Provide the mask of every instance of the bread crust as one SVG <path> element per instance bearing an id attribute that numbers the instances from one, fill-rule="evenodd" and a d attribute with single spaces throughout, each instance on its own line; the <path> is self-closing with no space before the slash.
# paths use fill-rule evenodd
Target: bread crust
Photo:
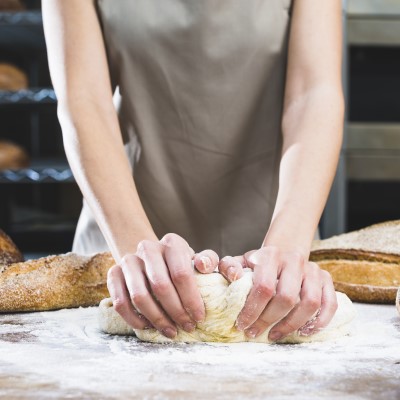
<path id="1" fill-rule="evenodd" d="M 393 304 L 396 299 L 397 288 L 400 284 L 400 220 L 395 220 L 373 225 L 363 229 L 335 236 L 328 239 L 313 242 L 310 260 L 318 263 L 320 267 L 331 273 L 336 290 L 344 292 L 354 301 L 373 303 L 386 303 Z"/>
<path id="2" fill-rule="evenodd" d="M 102 299 L 109 296 L 106 282 L 108 269 L 115 263 L 110 253 L 101 253 L 91 257 L 81 256 L 71 253 L 56 255 L 14 264 L 4 265 L 0 270 L 0 312 L 41 311 L 90 306 L 98 305 Z"/>
<path id="3" fill-rule="evenodd" d="M 0 140 L 0 171 L 6 169 L 16 169 L 27 168 L 29 165 L 29 157 L 26 151 L 21 147 L 13 143 L 8 141 Z"/>
<path id="4" fill-rule="evenodd" d="M 26 89 L 28 86 L 28 79 L 26 74 L 22 70 L 15 66 L 10 64 L 4 63 L 0 63 L 0 90 L 18 91 L 19 90 Z"/>
<path id="5" fill-rule="evenodd" d="M 2 266 L 8 265 L 14 263 L 22 262 L 24 259 L 21 253 L 17 247 L 11 239 L 5 232 L 0 229 L 0 271 Z"/>
<path id="6" fill-rule="evenodd" d="M 25 9 L 24 5 L 22 4 L 20 0 L 0 0 L 0 11 L 21 11 Z"/>

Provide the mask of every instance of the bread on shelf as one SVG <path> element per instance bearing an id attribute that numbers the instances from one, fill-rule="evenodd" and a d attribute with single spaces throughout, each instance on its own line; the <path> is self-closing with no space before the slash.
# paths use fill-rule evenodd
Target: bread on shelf
<path id="1" fill-rule="evenodd" d="M 14 263 L 23 262 L 23 257 L 21 253 L 17 247 L 11 239 L 5 232 L 0 229 L 0 266 L 8 265 Z"/>
<path id="2" fill-rule="evenodd" d="M 18 169 L 27 168 L 30 162 L 29 157 L 27 153 L 23 148 L 18 145 L 11 142 L 10 141 L 0 140 L 0 171 L 8 169 Z"/>
<path id="3" fill-rule="evenodd" d="M 7 63 L 0 63 L 0 90 L 16 91 L 20 90 L 27 89 L 28 85 L 28 79 L 26 74 L 22 70 L 15 66 L 11 64 Z"/>
<path id="4" fill-rule="evenodd" d="M 318 263 L 320 267 L 331 273 L 336 290 L 346 293 L 353 301 L 373 303 L 395 303 L 397 290 L 400 285 L 400 221 L 391 221 L 378 224 L 359 230 L 340 235 L 324 240 L 314 241 L 311 252 L 310 259 Z"/>
<path id="5" fill-rule="evenodd" d="M 25 7 L 21 1 L 19 0 L 0 0 L 0 11 L 22 11 L 26 8 Z"/>

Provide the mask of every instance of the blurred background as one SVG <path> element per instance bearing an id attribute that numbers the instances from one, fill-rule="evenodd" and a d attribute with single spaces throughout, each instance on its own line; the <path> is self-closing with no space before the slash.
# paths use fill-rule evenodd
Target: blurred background
<path id="1" fill-rule="evenodd" d="M 10 235 L 27 257 L 32 257 L 70 251 L 76 223 L 80 212 L 82 198 L 68 166 L 63 148 L 61 131 L 57 120 L 55 96 L 50 83 L 40 9 L 40 0 L 0 0 L 0 227 Z M 321 236 L 325 237 L 385 220 L 400 219 L 400 0 L 348 0 L 343 2 L 344 50 L 343 81 L 347 102 L 345 137 L 336 179 L 320 225 Z"/>

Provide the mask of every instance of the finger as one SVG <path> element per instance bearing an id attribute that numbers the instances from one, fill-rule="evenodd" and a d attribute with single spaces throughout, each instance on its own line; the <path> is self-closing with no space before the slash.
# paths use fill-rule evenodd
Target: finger
<path id="1" fill-rule="evenodd" d="M 248 257 L 246 262 L 253 270 L 253 286 L 250 292 L 243 308 L 238 317 L 236 325 L 238 330 L 242 331 L 251 326 L 254 322 L 258 320 L 262 312 L 273 297 L 275 293 L 278 270 L 279 262 L 277 252 L 272 252 L 265 248 L 257 250 L 260 254 L 254 256 L 250 261 Z M 254 255 L 257 252 L 254 252 L 250 255 Z M 252 332 L 247 332 L 252 335 Z"/>
<path id="2" fill-rule="evenodd" d="M 143 241 L 142 245 L 138 254 L 144 262 L 145 269 L 145 273 L 150 284 L 151 290 L 169 317 L 185 330 L 190 332 L 194 330 L 195 326 L 189 315 L 184 309 L 176 289 L 172 282 L 171 277 L 162 253 L 165 247 L 159 243 L 151 241 Z M 187 243 L 186 246 L 186 257 L 189 263 L 191 264 Z"/>
<path id="3" fill-rule="evenodd" d="M 269 335 L 270 340 L 279 340 L 292 333 L 299 330 L 302 335 L 305 329 L 312 324 L 321 305 L 322 287 L 322 282 L 320 277 L 319 268 L 311 262 L 307 269 L 307 273 L 303 281 L 300 295 L 301 299 L 300 301 L 287 316 L 277 323 L 270 332 Z"/>
<path id="4" fill-rule="evenodd" d="M 220 260 L 218 267 L 219 272 L 230 282 L 232 282 L 242 277 L 244 273 L 243 271 L 243 267 L 241 263 L 237 258 L 229 256 L 226 256 Z"/>
<path id="5" fill-rule="evenodd" d="M 192 331 L 195 327 L 195 322 L 203 321 L 205 317 L 205 307 L 196 282 L 192 265 L 192 258 L 186 242 L 177 235 L 170 236 L 164 247 L 164 258 L 169 270 L 170 275 L 175 289 L 176 288 L 178 298 L 181 304 L 177 318 L 188 319 L 187 323 L 192 325 Z"/>
<path id="6" fill-rule="evenodd" d="M 250 337 L 256 337 L 266 330 L 266 329 L 282 319 L 293 309 L 298 302 L 301 289 L 302 277 L 302 269 L 298 262 L 293 262 L 296 260 L 291 260 L 291 264 L 283 269 L 279 277 L 279 281 L 276 287 L 276 293 L 275 295 L 262 312 L 258 319 L 246 333 Z M 271 337 L 271 340 L 278 340 Z"/>
<path id="7" fill-rule="evenodd" d="M 153 326 L 165 336 L 173 339 L 177 333 L 176 327 L 174 325 L 168 318 L 154 299 L 150 292 L 144 272 L 143 262 L 140 258 L 133 254 L 128 254 L 123 257 L 122 262 L 122 268 L 125 276 L 127 288 L 130 296 L 131 301 L 135 308 L 149 320 Z"/>
<path id="8" fill-rule="evenodd" d="M 127 288 L 125 284 L 125 279 L 121 268 L 119 265 L 115 265 L 109 269 L 107 276 L 107 286 L 113 303 L 113 307 L 129 325 L 135 329 L 142 329 L 152 327 L 149 321 L 144 316 L 140 316 L 134 308 L 131 302 Z"/>
<path id="9" fill-rule="evenodd" d="M 332 279 L 330 275 L 327 271 L 321 270 L 320 272 L 322 276 L 323 284 L 322 290 L 321 307 L 319 315 L 316 320 L 314 327 L 309 330 L 308 334 L 310 335 L 317 332 L 322 329 L 326 327 L 332 319 L 335 314 L 337 310 L 338 306 L 337 298 Z"/>
<path id="10" fill-rule="evenodd" d="M 211 250 L 205 250 L 201 252 L 196 254 L 195 254 L 193 259 L 195 268 L 201 273 L 211 273 L 217 268 L 219 260 L 218 254 Z"/>

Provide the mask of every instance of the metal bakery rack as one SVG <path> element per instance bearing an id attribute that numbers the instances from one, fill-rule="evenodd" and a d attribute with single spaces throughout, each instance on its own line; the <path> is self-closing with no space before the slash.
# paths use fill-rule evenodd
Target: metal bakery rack
<path id="1" fill-rule="evenodd" d="M 70 251 L 74 231 L 81 204 L 81 197 L 66 159 L 63 148 L 61 130 L 57 119 L 56 108 L 57 100 L 51 85 L 48 68 L 40 5 L 40 0 L 25 0 L 26 11 L 16 12 L 0 12 L 0 61 L 16 65 L 28 75 L 29 89 L 14 91 L 0 91 L 0 139 L 9 140 L 25 148 L 29 154 L 31 161 L 28 168 L 0 171 L 0 228 L 6 231 L 17 243 L 22 250 L 30 256 Z"/>

